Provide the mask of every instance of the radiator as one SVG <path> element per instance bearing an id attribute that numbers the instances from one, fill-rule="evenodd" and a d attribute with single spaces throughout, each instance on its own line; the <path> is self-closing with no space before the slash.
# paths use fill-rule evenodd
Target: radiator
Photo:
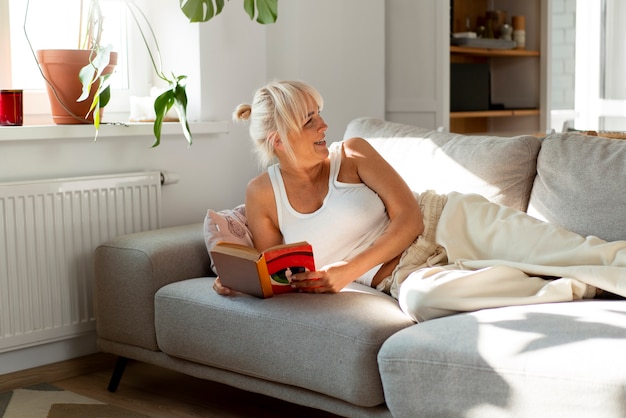
<path id="1" fill-rule="evenodd" d="M 160 228 L 161 206 L 161 172 L 142 172 L 110 175 L 4 183 L 0 183 L 0 353 L 78 336 L 96 329 L 92 294 L 93 272 L 93 254 L 96 247 L 118 235 Z"/>

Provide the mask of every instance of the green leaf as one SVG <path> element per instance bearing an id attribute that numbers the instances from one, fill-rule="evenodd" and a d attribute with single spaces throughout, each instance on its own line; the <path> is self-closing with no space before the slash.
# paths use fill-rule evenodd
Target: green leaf
<path id="1" fill-rule="evenodd" d="M 110 99 L 111 93 L 110 86 L 110 82 L 109 78 L 111 74 L 107 74 L 100 77 L 99 82 L 98 89 L 95 95 L 85 118 L 87 118 L 92 111 L 93 113 L 93 122 L 95 131 L 94 142 L 97 138 L 101 121 L 100 116 L 101 118 L 100 110 L 105 107 L 108 103 Z"/>
<path id="2" fill-rule="evenodd" d="M 218 15 L 222 10 L 224 6 L 224 0 L 180 0 L 180 7 L 184 14 L 188 17 L 191 22 L 205 22 Z"/>
<path id="3" fill-rule="evenodd" d="M 99 77 L 107 66 L 109 65 L 110 61 L 110 55 L 113 49 L 113 45 L 109 44 L 103 48 L 98 49 L 96 56 L 92 59 L 91 63 L 97 70 L 96 77 Z"/>
<path id="4" fill-rule="evenodd" d="M 155 141 L 152 146 L 153 148 L 160 145 L 160 140 L 163 121 L 168 111 L 174 106 L 179 117 L 179 121 L 189 145 L 192 145 L 192 136 L 188 122 L 187 113 L 188 98 L 186 92 L 186 81 L 187 77 L 183 75 L 178 77 L 174 76 L 173 81 L 170 81 L 169 89 L 164 92 L 155 99 L 154 107 L 156 116 L 154 124 L 154 131 Z"/>
<path id="5" fill-rule="evenodd" d="M 101 106 L 99 104 L 99 100 L 97 100 L 97 102 L 95 106 L 95 110 L 93 114 L 93 118 L 95 131 L 94 141 L 96 140 L 99 132 L 100 122 L 100 115 L 101 117 L 100 110 Z M 94 107 L 93 105 L 92 103 L 92 107 Z"/>
<path id="6" fill-rule="evenodd" d="M 156 116 L 153 128 L 154 131 L 155 141 L 152 146 L 153 148 L 159 145 L 161 136 L 161 130 L 164 118 L 166 114 L 171 108 L 175 102 L 174 92 L 171 88 L 158 96 L 155 100 L 154 104 L 154 108 Z"/>
<path id="7" fill-rule="evenodd" d="M 224 0 L 179 0 L 181 9 L 191 22 L 204 22 L 208 21 L 221 12 L 224 6 Z M 258 13 L 256 21 L 262 24 L 267 24 L 274 23 L 277 18 L 278 0 L 244 0 L 243 6 L 250 19 L 254 19 L 256 11 Z"/>
<path id="8" fill-rule="evenodd" d="M 189 122 L 187 119 L 187 85 L 186 87 L 187 76 L 182 75 L 178 77 L 174 76 L 174 81 L 170 82 L 169 89 L 160 94 L 154 102 L 154 112 L 156 115 L 154 122 L 154 134 L 155 140 L 151 148 L 158 147 L 161 142 L 161 130 L 163 126 L 163 121 L 167 113 L 173 106 L 176 111 L 181 127 L 189 145 L 192 144 L 191 130 L 189 128 Z"/>
<path id="9" fill-rule="evenodd" d="M 110 83 L 107 83 L 107 85 L 105 89 L 100 93 L 100 107 L 104 108 L 109 102 L 110 101 L 111 95 Z"/>
<path id="10" fill-rule="evenodd" d="M 278 0 L 256 0 L 257 8 L 258 11 L 257 22 L 261 24 L 268 24 L 275 23 L 277 19 L 277 10 L 278 6 L 277 4 Z M 245 0 L 245 2 L 251 2 L 254 0 Z M 253 16 L 249 14 L 252 20 Z"/>
<path id="11" fill-rule="evenodd" d="M 79 78 L 81 82 L 82 86 L 82 91 L 81 96 L 77 99 L 77 103 L 78 102 L 86 100 L 89 96 L 94 78 L 95 72 L 95 68 L 91 64 L 88 64 L 79 71 Z"/>
<path id="12" fill-rule="evenodd" d="M 100 108 L 101 110 L 100 101 L 100 94 L 95 94 L 89 110 L 85 116 L 86 119 L 92 111 L 93 113 L 93 123 L 95 130 L 94 141 L 96 141 L 99 132 L 100 122 Z M 102 84 L 102 79 L 100 79 L 99 83 Z"/>
<path id="13" fill-rule="evenodd" d="M 104 70 L 110 63 L 110 56 L 113 46 L 108 44 L 106 47 L 98 49 L 95 56 L 89 63 L 79 71 L 79 78 L 83 86 L 81 95 L 77 100 L 78 102 L 86 100 L 89 96 L 93 84 L 101 75 Z"/>
<path id="14" fill-rule="evenodd" d="M 258 11 L 257 22 L 261 24 L 268 24 L 275 23 L 277 16 L 277 0 L 244 0 L 244 9 L 250 18 L 250 19 L 254 19 L 255 13 L 255 9 Z"/>
<path id="15" fill-rule="evenodd" d="M 98 97 L 99 105 L 102 109 L 107 105 L 110 100 L 111 95 L 110 82 L 111 84 L 110 78 L 111 74 L 107 74 L 100 77 L 99 80 L 98 88 L 94 96 L 94 100 Z M 91 107 L 93 108 L 93 103 Z"/>
<path id="16" fill-rule="evenodd" d="M 177 78 L 177 80 L 174 89 L 175 104 L 175 108 L 179 116 L 179 121 L 183 130 L 183 133 L 187 140 L 189 145 L 192 146 L 192 135 L 189 126 L 187 116 L 187 107 L 188 101 L 186 91 L 186 76 L 181 76 Z"/>
<path id="17" fill-rule="evenodd" d="M 255 15 L 255 4 L 254 0 L 244 0 L 244 6 L 243 4 L 244 9 L 250 18 L 251 19 L 253 19 Z"/>

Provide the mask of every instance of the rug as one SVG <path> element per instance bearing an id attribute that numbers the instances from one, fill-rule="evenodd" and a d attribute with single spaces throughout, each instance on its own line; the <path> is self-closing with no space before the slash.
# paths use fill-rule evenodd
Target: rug
<path id="1" fill-rule="evenodd" d="M 107 417 L 114 418 L 147 418 L 148 416 L 111 405 L 106 404 L 48 384 L 41 384 L 0 393 L 0 418 L 94 418 L 98 417 L 103 418 Z"/>

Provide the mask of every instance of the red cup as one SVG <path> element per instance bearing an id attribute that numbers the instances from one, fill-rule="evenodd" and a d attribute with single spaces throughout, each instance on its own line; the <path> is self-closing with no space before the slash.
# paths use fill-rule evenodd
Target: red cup
<path id="1" fill-rule="evenodd" d="M 0 90 L 0 125 L 7 126 L 21 126 L 23 123 L 23 90 Z"/>

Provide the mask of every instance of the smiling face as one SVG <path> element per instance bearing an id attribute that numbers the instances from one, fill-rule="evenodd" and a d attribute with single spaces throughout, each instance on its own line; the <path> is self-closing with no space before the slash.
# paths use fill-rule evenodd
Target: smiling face
<path id="1" fill-rule="evenodd" d="M 300 163 L 305 163 L 310 162 L 314 163 L 327 158 L 328 154 L 327 144 L 325 139 L 327 127 L 317 104 L 311 97 L 307 102 L 307 107 L 308 111 L 303 119 L 299 132 L 290 132 L 288 137 L 289 145 L 296 159 Z"/>
<path id="2" fill-rule="evenodd" d="M 250 135 L 257 145 L 257 149 L 264 167 L 268 165 L 277 157 L 279 162 L 291 164 L 308 164 L 309 155 L 314 157 L 318 163 L 321 155 L 324 159 L 327 154 L 325 139 L 326 125 L 319 113 L 323 108 L 324 103 L 321 94 L 313 87 L 306 83 L 299 81 L 274 81 L 259 89 L 255 95 L 248 116 L 251 120 L 250 129 Z"/>

